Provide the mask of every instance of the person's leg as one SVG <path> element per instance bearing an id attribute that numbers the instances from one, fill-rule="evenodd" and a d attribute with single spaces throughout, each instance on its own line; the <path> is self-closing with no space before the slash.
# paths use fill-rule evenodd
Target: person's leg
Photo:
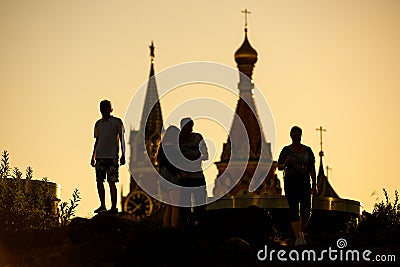
<path id="1" fill-rule="evenodd" d="M 106 170 L 104 164 L 104 160 L 102 159 L 96 159 L 95 171 L 96 173 L 96 181 L 98 194 L 100 202 L 100 208 L 99 208 L 94 212 L 96 213 L 100 211 L 102 211 L 106 209 L 105 198 L 105 192 L 104 183 L 106 176 Z"/>
<path id="2" fill-rule="evenodd" d="M 119 182 L 119 167 L 118 158 L 114 158 L 116 159 L 109 159 L 108 161 L 107 176 L 107 180 L 109 184 L 110 189 L 111 205 L 112 205 L 111 210 L 114 214 L 118 212 L 117 205 L 117 190 L 116 183 Z"/>
<path id="3" fill-rule="evenodd" d="M 205 206 L 207 195 L 206 189 L 205 188 L 200 190 L 196 188 L 194 195 L 194 205 L 195 203 L 193 218 L 194 216 L 194 223 L 199 223 L 202 219 L 204 215 L 206 208 L 206 204 Z M 205 186 L 205 178 L 195 178 L 193 182 L 194 182 L 193 186 L 196 187 Z"/>
<path id="4" fill-rule="evenodd" d="M 310 217 L 306 218 L 301 217 L 300 220 L 300 237 L 302 240 L 302 244 L 305 245 L 307 244 L 304 234 L 304 230 L 308 223 L 309 219 L 309 218 Z"/>
<path id="5" fill-rule="evenodd" d="M 109 181 L 110 192 L 111 200 L 111 209 L 115 210 L 116 208 L 117 210 L 117 188 L 115 182 L 113 182 Z"/>
<path id="6" fill-rule="evenodd" d="M 311 213 L 311 195 L 310 184 L 305 184 L 304 189 L 301 195 L 300 200 L 300 218 L 301 223 L 300 234 L 301 236 L 304 240 L 305 242 L 304 235 L 304 231 L 309 222 Z"/>
<path id="7" fill-rule="evenodd" d="M 299 207 L 298 190 L 301 190 L 297 185 L 293 183 L 293 184 L 285 182 L 285 193 L 287 200 L 289 208 L 289 217 L 291 224 L 292 229 L 296 239 L 295 243 L 296 247 L 298 245 L 302 245 L 301 234 L 301 224 L 299 214 Z"/>
<path id="8" fill-rule="evenodd" d="M 310 217 L 310 216 L 306 218 L 301 217 L 301 233 L 304 233 L 304 230 L 308 224 Z"/>
<path id="9" fill-rule="evenodd" d="M 298 221 L 292 221 L 291 223 L 292 229 L 295 235 L 296 239 L 300 237 L 301 225 L 300 220 L 296 220 Z"/>
<path id="10" fill-rule="evenodd" d="M 106 207 L 105 200 L 105 193 L 104 182 L 99 180 L 97 180 L 97 189 L 99 198 L 101 205 L 101 207 Z"/>
<path id="11" fill-rule="evenodd" d="M 301 229 L 301 224 L 299 214 L 299 203 L 296 199 L 291 197 L 287 197 L 288 201 L 289 209 L 289 217 L 290 219 L 293 232 L 296 238 L 296 239 L 300 237 Z"/>
<path id="12" fill-rule="evenodd" d="M 181 201 L 179 202 L 185 205 L 190 205 L 191 201 L 191 194 L 190 189 L 189 191 L 191 185 L 190 180 L 190 178 L 186 178 L 182 180 L 181 179 L 181 184 L 183 187 L 187 187 L 187 189 L 185 190 L 181 190 L 180 195 Z M 183 226 L 186 227 L 190 225 L 191 219 L 191 207 L 189 206 L 182 206 L 181 208 L 180 206 L 181 219 Z"/>
<path id="13" fill-rule="evenodd" d="M 177 204 L 171 206 L 171 226 L 176 228 L 178 226 L 179 218 L 179 210 L 180 210 L 179 206 L 175 206 L 179 203 L 180 199 L 180 190 L 178 189 L 174 189 L 169 191 L 169 196 L 171 200 L 172 203 Z"/>

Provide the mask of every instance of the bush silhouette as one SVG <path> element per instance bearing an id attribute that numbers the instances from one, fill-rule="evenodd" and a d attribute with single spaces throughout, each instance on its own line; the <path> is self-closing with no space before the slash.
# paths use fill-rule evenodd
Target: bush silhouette
<path id="1" fill-rule="evenodd" d="M 39 181 L 33 179 L 33 171 L 31 167 L 27 167 L 24 177 L 22 172 L 16 167 L 11 169 L 9 163 L 9 153 L 5 151 L 1 154 L 0 177 L 0 218 L 1 216 L 0 226 L 3 231 L 22 231 L 45 230 L 67 225 L 75 214 L 76 209 L 80 200 L 79 191 L 75 188 L 72 198 L 69 203 L 60 201 L 55 194 L 51 192 L 50 187 L 54 183 L 50 183 L 46 177 Z"/>
<path id="2" fill-rule="evenodd" d="M 364 211 L 358 224 L 354 221 L 349 222 L 347 232 L 360 234 L 363 238 L 370 239 L 366 242 L 379 244 L 382 243 L 389 244 L 398 242 L 400 239 L 400 207 L 398 191 L 395 189 L 395 198 L 393 203 L 390 199 L 386 189 L 383 189 L 385 197 L 385 201 L 381 201 L 375 204 L 372 213 Z"/>

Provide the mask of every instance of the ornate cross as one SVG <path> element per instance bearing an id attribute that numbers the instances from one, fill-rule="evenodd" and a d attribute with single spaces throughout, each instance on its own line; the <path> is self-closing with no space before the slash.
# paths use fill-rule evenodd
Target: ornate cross
<path id="1" fill-rule="evenodd" d="M 329 175 L 329 170 L 332 170 L 332 167 L 331 169 L 328 165 L 326 168 L 327 175 L 326 176 L 328 179 Z"/>
<path id="2" fill-rule="evenodd" d="M 323 129 L 321 125 L 320 127 L 315 130 L 320 131 L 320 139 L 321 153 L 322 151 L 322 143 L 323 145 L 322 138 L 322 132 L 327 130 L 325 129 Z"/>
<path id="3" fill-rule="evenodd" d="M 247 30 L 247 15 L 252 13 L 250 12 L 246 9 L 244 11 L 240 11 L 245 14 L 245 27 Z"/>

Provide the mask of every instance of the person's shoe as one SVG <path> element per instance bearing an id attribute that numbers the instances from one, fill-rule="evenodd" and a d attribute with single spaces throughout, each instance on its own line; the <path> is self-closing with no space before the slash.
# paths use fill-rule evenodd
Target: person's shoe
<path id="1" fill-rule="evenodd" d="M 296 237 L 295 246 L 299 246 L 304 245 L 303 242 L 303 241 L 302 237 L 298 237 L 297 239 Z"/>
<path id="2" fill-rule="evenodd" d="M 106 212 L 109 214 L 114 214 L 112 215 L 118 214 L 118 208 L 112 208 Z"/>
<path id="3" fill-rule="evenodd" d="M 101 206 L 95 210 L 94 213 L 101 213 L 107 211 L 107 209 L 103 206 Z"/>

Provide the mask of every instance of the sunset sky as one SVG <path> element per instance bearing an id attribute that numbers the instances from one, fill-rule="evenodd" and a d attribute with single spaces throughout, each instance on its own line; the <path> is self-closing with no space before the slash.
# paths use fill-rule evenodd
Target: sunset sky
<path id="1" fill-rule="evenodd" d="M 94 142 L 93 129 L 95 121 L 100 117 L 99 103 L 104 97 L 113 101 L 114 115 L 123 119 L 132 97 L 148 77 L 150 65 L 148 46 L 153 39 L 156 47 L 155 68 L 156 72 L 178 64 L 194 61 L 212 61 L 235 68 L 234 53 L 243 41 L 244 15 L 240 12 L 246 8 L 251 12 L 248 19 L 250 43 L 259 53 L 253 76 L 254 81 L 263 93 L 270 106 L 274 118 L 276 141 L 275 160 L 284 146 L 290 143 L 289 130 L 294 124 L 303 128 L 303 143 L 309 145 L 317 156 L 319 149 L 319 134 L 315 129 L 321 126 L 327 129 L 324 135 L 325 164 L 332 168 L 329 173 L 329 180 L 340 197 L 361 201 L 365 210 L 370 211 L 377 198 L 383 199 L 382 187 L 394 198 L 394 189 L 399 189 L 398 173 L 400 144 L 398 140 L 400 111 L 400 0 L 305 0 L 199 1 L 59 0 L 0 0 L 0 111 L 2 115 L 0 137 L 0 151 L 6 150 L 10 153 L 11 165 L 24 170 L 29 166 L 33 167 L 35 179 L 46 177 L 62 186 L 62 201 L 68 200 L 76 187 L 81 193 L 82 201 L 78 209 L 78 216 L 90 217 L 99 205 L 96 189 L 94 169 L 89 165 Z M 182 102 L 198 97 L 208 97 L 223 101 L 234 109 L 236 104 L 235 97 L 226 97 L 214 86 L 191 85 L 179 89 L 176 94 L 167 96 L 160 101 L 165 117 Z M 195 125 L 195 131 L 201 132 L 205 138 L 214 138 L 217 162 L 227 135 L 222 131 L 212 131 L 213 124 L 202 121 Z M 128 194 L 129 170 L 124 165 L 120 170 L 120 184 Z M 212 163 L 206 171 L 208 182 L 216 176 L 216 168 Z M 141 113 L 142 107 L 138 107 L 136 112 Z M 135 125 L 125 125 L 127 130 Z"/>

